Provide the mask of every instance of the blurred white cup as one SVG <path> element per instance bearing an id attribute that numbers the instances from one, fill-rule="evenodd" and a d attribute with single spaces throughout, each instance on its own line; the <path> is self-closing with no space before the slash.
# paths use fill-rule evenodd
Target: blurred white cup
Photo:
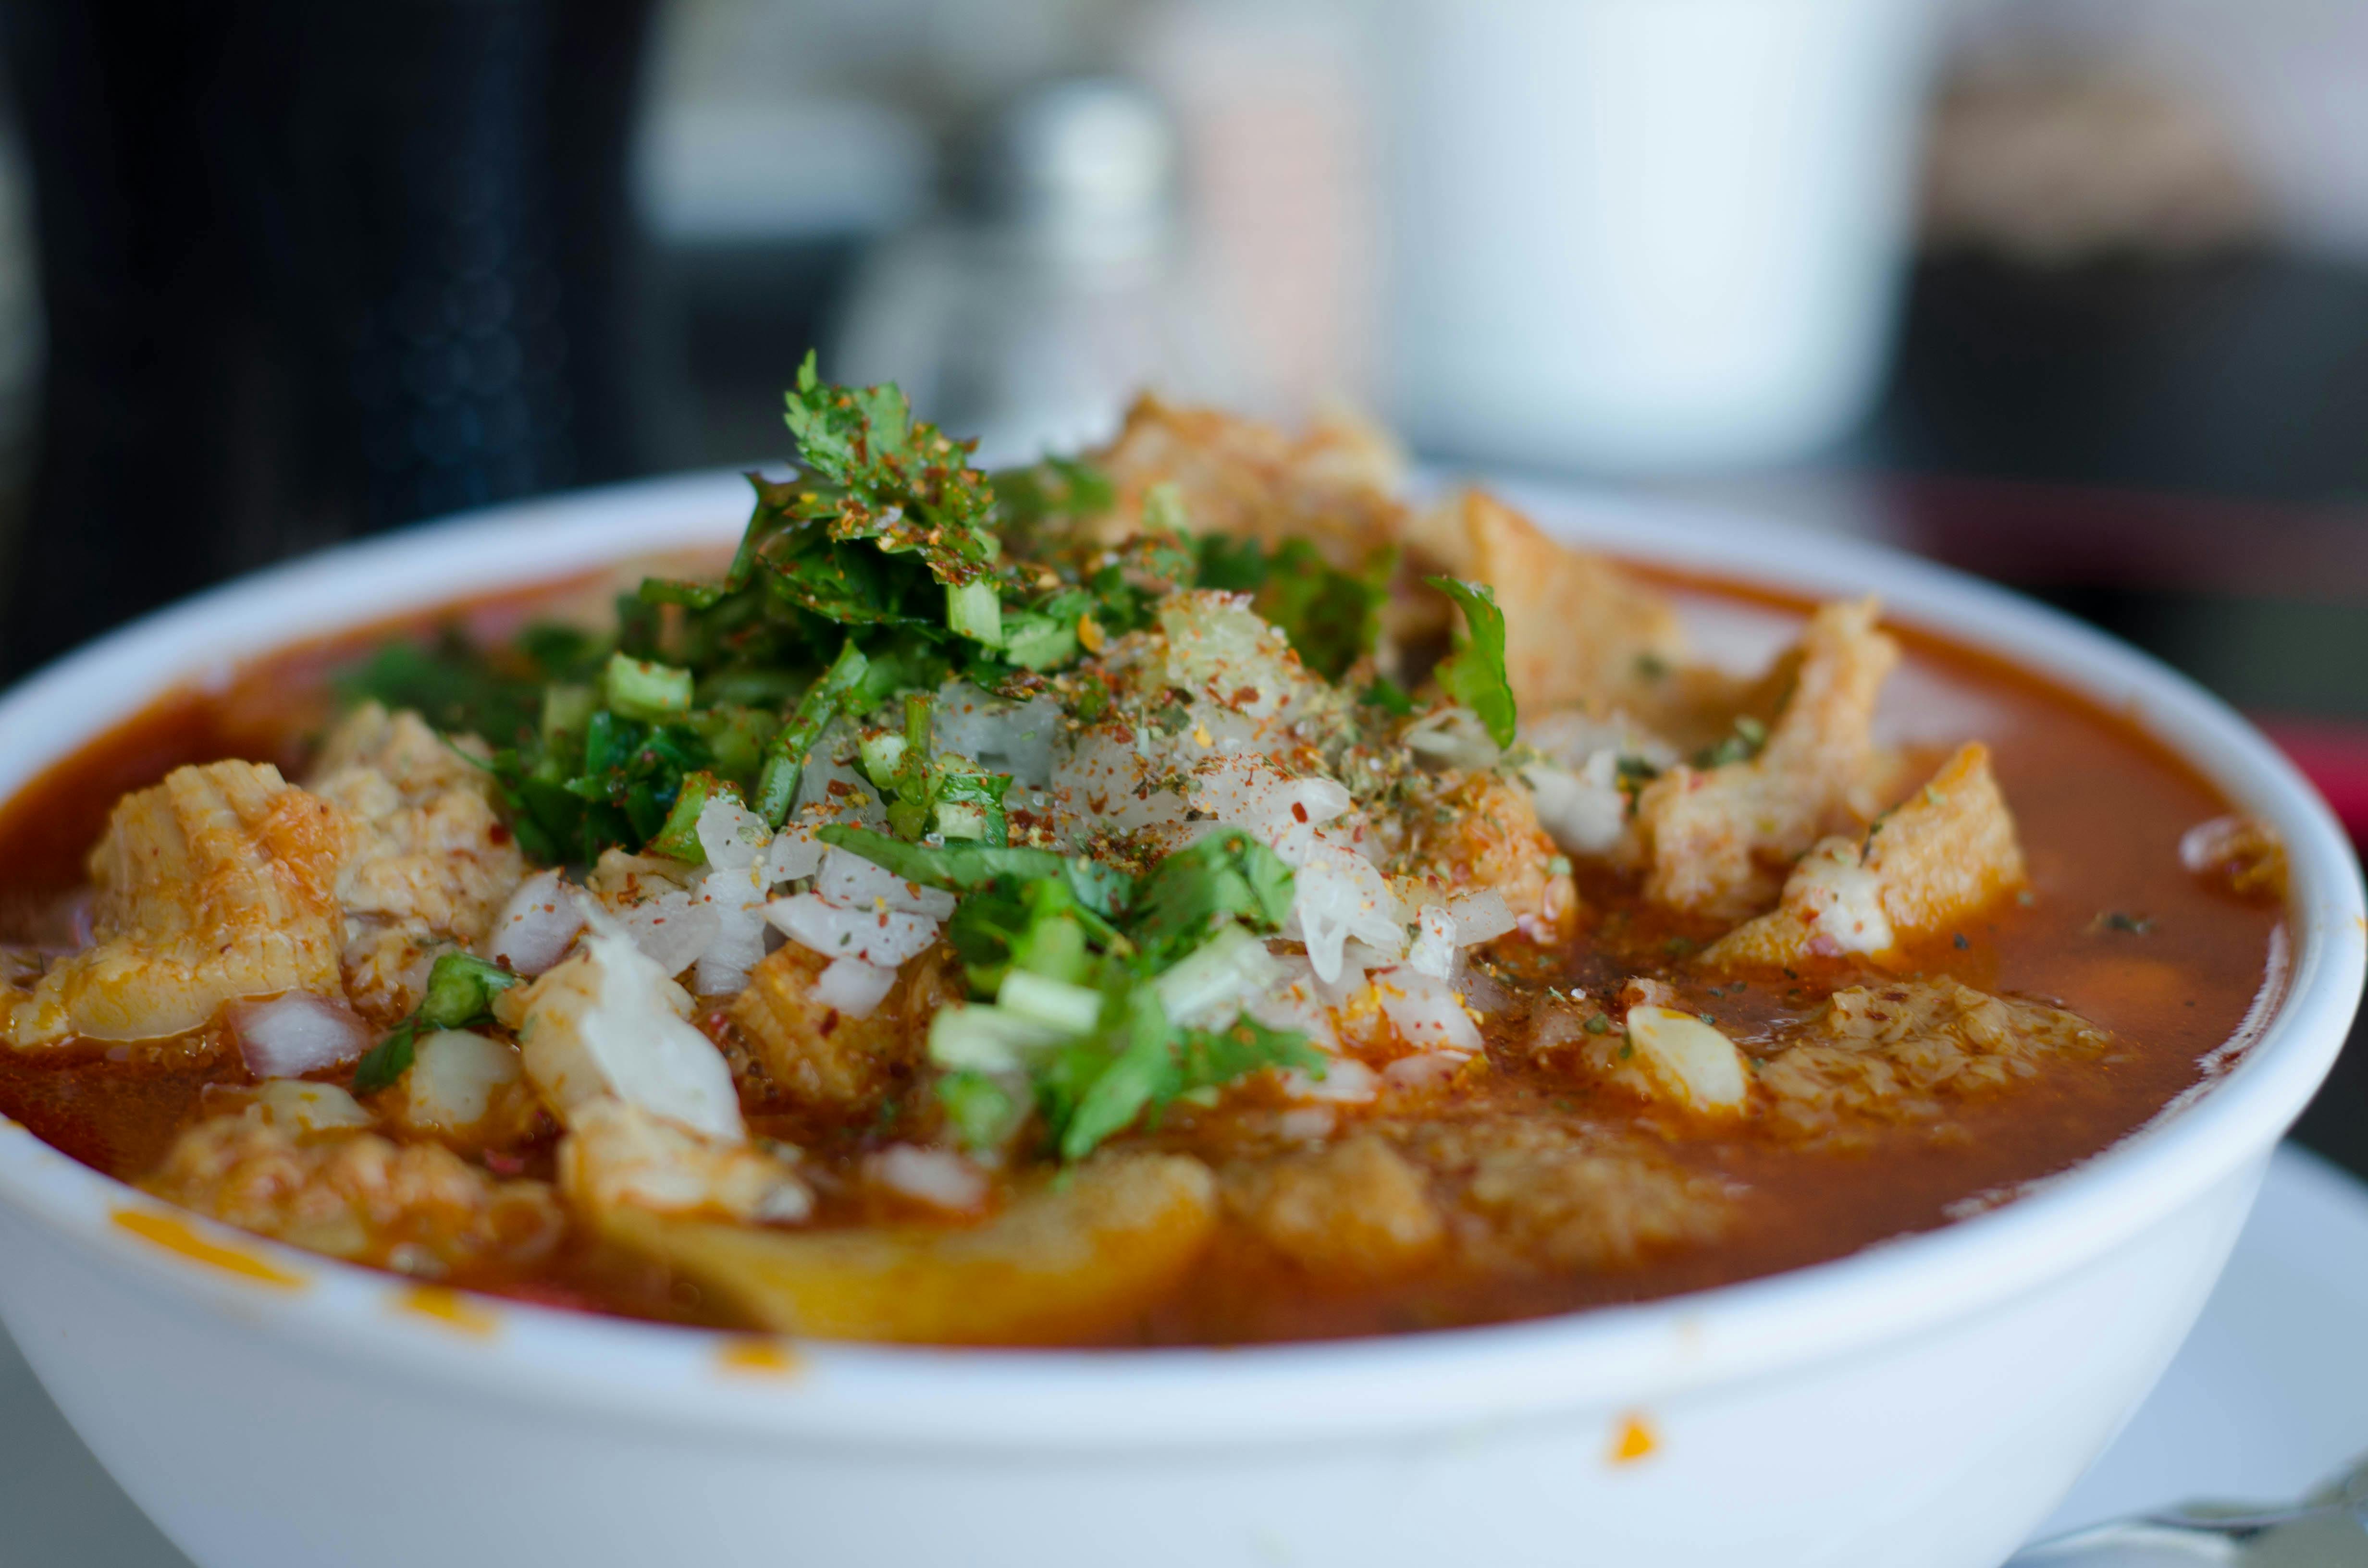
<path id="1" fill-rule="evenodd" d="M 1620 472 L 1704 469 L 1778 462 L 1830 443 L 1865 415 L 1878 391 L 1904 273 L 1930 64 L 1933 0 L 1390 0 L 1381 38 L 1387 139 L 1384 347 L 1393 411 L 1420 447 L 1463 457 Z"/>

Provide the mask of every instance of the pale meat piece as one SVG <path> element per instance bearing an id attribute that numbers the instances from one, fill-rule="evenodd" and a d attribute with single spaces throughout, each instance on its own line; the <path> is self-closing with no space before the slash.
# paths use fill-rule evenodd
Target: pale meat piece
<path id="1" fill-rule="evenodd" d="M 94 948 L 55 964 L 30 991 L 4 997 L 7 1040 L 18 1050 L 51 1045 L 79 1037 L 120 1041 L 160 1041 L 201 1028 L 230 1001 L 301 990 L 337 998 L 343 992 L 338 962 L 341 934 L 333 882 L 351 839 L 351 824 L 337 808 L 290 785 L 270 765 L 222 762 L 176 769 L 154 787 L 128 795 L 117 806 L 89 863 L 95 888 Z"/>
<path id="2" fill-rule="evenodd" d="M 526 1267 L 548 1256 L 564 1232 L 564 1218 L 546 1184 L 529 1181 L 498 1182 L 438 1142 L 398 1144 L 374 1132 L 346 1127 L 313 1132 L 259 1106 L 200 1122 L 180 1134 L 161 1168 L 142 1184 L 145 1191 L 237 1228 L 325 1255 L 431 1278 L 477 1268 Z"/>
<path id="3" fill-rule="evenodd" d="M 1687 914 L 1737 919 L 1773 903 L 1789 867 L 1820 837 L 1872 819 L 1886 767 L 1872 739 L 1872 721 L 1882 684 L 1897 660 L 1896 643 L 1875 629 L 1877 605 L 1870 600 L 1822 607 L 1801 637 L 1793 686 L 1757 756 L 1703 769 L 1681 764 L 1648 785 L 1639 796 L 1635 819 L 1647 866 L 1645 894 L 1652 903 Z"/>
<path id="4" fill-rule="evenodd" d="M 1227 1210 L 1269 1245 L 1315 1274 L 1349 1277 L 1380 1277 L 1406 1272 L 1434 1257 L 1449 1240 L 1445 1217 L 1429 1195 L 1423 1173 L 1378 1136 L 1360 1133 L 1317 1152 L 1235 1166 L 1224 1173 L 1223 1190 Z"/>
<path id="5" fill-rule="evenodd" d="M 963 1000 L 965 988 L 947 949 L 939 945 L 904 963 L 892 991 L 867 1017 L 857 1018 L 816 998 L 814 988 L 831 960 L 792 941 L 767 956 L 751 974 L 750 983 L 733 1001 L 728 1012 L 758 1081 L 749 1090 L 757 1099 L 845 1111 L 876 1101 L 917 1074 L 924 1057 L 928 1028 L 938 1010 Z"/>
<path id="6" fill-rule="evenodd" d="M 1863 839 L 1832 838 L 1812 848 L 1786 883 L 1779 907 L 1739 926 L 1701 955 L 1706 968 L 1781 967 L 1812 958 L 1859 952 L 1880 962 L 1905 945 L 1938 936 L 2023 886 L 2027 879 L 2013 820 L 1996 780 L 1986 747 L 1975 742 L 1962 748 L 1933 778 L 1871 827 Z"/>
<path id="7" fill-rule="evenodd" d="M 1257 540 L 1269 551 L 1291 539 L 1306 539 L 1336 567 L 1353 570 L 1378 546 L 1397 541 L 1405 527 L 1406 509 L 1396 498 L 1404 463 L 1384 435 L 1368 426 L 1340 417 L 1321 420 L 1299 436 L 1216 410 L 1176 407 L 1147 395 L 1135 402 L 1115 440 L 1091 460 L 1110 479 L 1116 493 L 1115 511 L 1102 525 L 1108 538 L 1123 538 L 1140 529 L 1145 495 L 1155 485 L 1173 484 L 1193 531 Z"/>
<path id="8" fill-rule="evenodd" d="M 604 1212 L 598 1219 L 609 1240 L 657 1258 L 758 1327 L 814 1337 L 943 1344 L 1075 1344 L 1115 1335 L 1172 1290 L 1201 1257 L 1218 1216 L 1214 1177 L 1197 1161 L 1171 1154 L 1108 1154 L 1029 1192 L 995 1218 L 967 1229 L 920 1223 L 794 1233 L 662 1217 L 631 1208 Z"/>
<path id="9" fill-rule="evenodd" d="M 2112 1036 L 2068 1011 L 2035 1002 L 1988 994 L 1948 978 L 1934 982 L 1910 981 L 1839 991 L 1814 1017 L 1782 1037 L 1780 1050 L 1762 1059 L 1756 1077 L 1766 1100 L 1765 1123 L 1785 1138 L 1844 1147 L 1863 1142 L 1882 1124 L 1944 1124 L 1952 1104 L 2035 1081 L 2051 1063 L 2095 1061 L 2114 1049 Z"/>
<path id="10" fill-rule="evenodd" d="M 1602 1270 L 1630 1266 L 1657 1252 L 1712 1241 L 1729 1224 L 1732 1200 L 1721 1183 L 1682 1171 L 1642 1140 L 1619 1139 L 1568 1125 L 1554 1118 L 1506 1114 L 1393 1124 L 1380 1128 L 1412 1163 L 1430 1173 L 1433 1189 L 1474 1221 L 1459 1230 L 1465 1251 L 1488 1267 L 1518 1272 L 1560 1269 Z"/>
<path id="11" fill-rule="evenodd" d="M 740 1221 L 792 1222 L 807 1219 L 813 1209 L 812 1193 L 787 1164 L 768 1151 L 744 1142 L 705 1136 L 611 1096 L 602 1096 L 576 1106 L 570 1114 L 570 1131 L 558 1150 L 557 1169 L 562 1191 L 577 1209 L 596 1212 L 624 1207 Z"/>
<path id="12" fill-rule="evenodd" d="M 1489 586 L 1505 619 L 1507 674 L 1520 712 L 1530 716 L 1578 707 L 1600 716 L 1623 708 L 1633 710 L 1652 697 L 1685 652 L 1682 628 L 1673 605 L 1609 560 L 1568 546 L 1546 535 L 1520 513 L 1479 490 L 1468 490 L 1422 520 L 1419 535 L 1424 552 L 1438 557 L 1437 570 Z"/>
<path id="13" fill-rule="evenodd" d="M 1566 862 L 1541 824 L 1531 791 L 1490 772 L 1443 775 L 1408 812 L 1409 845 L 1402 862 L 1404 874 L 1423 883 L 1429 892 L 1408 902 L 1438 902 L 1486 889 L 1499 893 L 1523 937 L 1544 945 L 1568 937 L 1576 927 L 1579 900 Z"/>
<path id="14" fill-rule="evenodd" d="M 336 893 L 345 916 L 342 963 L 349 994 L 357 1008 L 387 1021 L 416 1008 L 437 951 L 479 944 L 528 870 L 522 853 L 495 811 L 490 777 L 454 747 L 484 748 L 472 736 L 447 743 L 409 710 L 392 714 L 374 702 L 354 710 L 331 734 L 308 784 L 313 792 L 340 807 L 355 824 L 353 845 L 336 879 Z"/>

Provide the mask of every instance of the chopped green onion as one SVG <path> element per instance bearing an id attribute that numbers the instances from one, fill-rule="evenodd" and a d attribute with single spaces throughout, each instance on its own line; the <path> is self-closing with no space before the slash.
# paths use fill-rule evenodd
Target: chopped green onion
<path id="1" fill-rule="evenodd" d="M 1079 1036 L 1091 1032 L 1100 1018 L 1103 998 L 1099 991 L 1015 967 L 1007 972 L 997 991 L 996 1006 L 1005 1011 L 1067 1035 Z"/>
<path id="2" fill-rule="evenodd" d="M 1000 598 L 993 579 L 983 576 L 957 585 L 948 585 L 946 591 L 948 626 L 953 632 L 995 649 L 1004 644 Z"/>
<path id="3" fill-rule="evenodd" d="M 759 779 L 755 810 L 773 828 L 783 826 L 793 805 L 807 755 L 867 673 L 868 660 L 850 640 L 831 665 L 801 699 L 793 714 L 770 744 Z"/>
<path id="4" fill-rule="evenodd" d="M 894 731 L 883 730 L 864 735 L 860 745 L 860 757 L 861 768 L 874 785 L 885 789 L 892 785 L 902 761 L 907 744 L 905 735 Z"/>
<path id="5" fill-rule="evenodd" d="M 522 983 L 520 977 L 497 964 L 458 951 L 448 951 L 438 956 L 431 970 L 424 998 L 416 1016 L 423 1026 L 430 1029 L 461 1029 L 489 1017 L 495 996 Z"/>
<path id="6" fill-rule="evenodd" d="M 986 808 L 974 803 L 945 800 L 934 807 L 931 820 L 936 832 L 945 840 L 985 841 L 989 837 L 989 821 Z"/>
<path id="7" fill-rule="evenodd" d="M 964 1070 L 947 1074 L 937 1082 L 936 1095 L 948 1120 L 965 1149 L 978 1153 L 1001 1148 L 1018 1130 L 1027 1112 L 1025 1096 L 1014 1093 L 1000 1077 L 975 1071 Z"/>
<path id="8" fill-rule="evenodd" d="M 589 686 L 555 683 L 544 688 L 541 706 L 541 737 L 546 747 L 556 744 L 563 735 L 582 737 L 599 701 L 598 694 Z"/>
<path id="9" fill-rule="evenodd" d="M 928 1036 L 929 1059 L 939 1067 L 996 1073 L 1023 1071 L 1030 1056 L 1064 1040 L 1063 1032 L 995 1006 L 973 1004 L 943 1008 L 932 1019 Z"/>
<path id="10" fill-rule="evenodd" d="M 690 710 L 695 681 L 691 671 L 617 653 L 611 655 L 604 671 L 603 692 L 609 708 L 624 717 L 655 722 L 681 718 Z"/>
<path id="11" fill-rule="evenodd" d="M 707 857 L 697 833 L 698 821 L 708 802 L 718 798 L 739 800 L 739 790 L 712 774 L 701 772 L 687 775 L 663 829 L 646 844 L 646 852 L 666 857 L 692 865 L 705 865 Z"/>
<path id="12" fill-rule="evenodd" d="M 433 964 L 420 1007 L 358 1062 L 351 1085 L 357 1095 L 375 1093 L 393 1085 L 414 1064 L 419 1033 L 466 1028 L 489 1018 L 495 996 L 522 982 L 520 977 L 497 965 L 457 950 L 440 954 Z"/>
<path id="13" fill-rule="evenodd" d="M 1076 621 L 1025 610 L 1009 617 L 1002 650 L 1007 660 L 1022 668 L 1041 671 L 1053 668 L 1075 659 L 1079 646 Z"/>

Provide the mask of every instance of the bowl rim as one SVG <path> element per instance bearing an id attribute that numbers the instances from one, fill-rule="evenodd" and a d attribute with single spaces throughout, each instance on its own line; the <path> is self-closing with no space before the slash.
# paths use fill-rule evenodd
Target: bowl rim
<path id="1" fill-rule="evenodd" d="M 1887 619 L 1985 653 L 2130 717 L 2242 809 L 2284 835 L 2293 875 L 2284 941 L 2272 940 L 2271 974 L 2231 1066 L 2120 1142 L 1982 1212 L 1793 1271 L 1654 1301 L 1500 1324 L 1313 1344 L 1110 1350 L 961 1349 L 785 1340 L 620 1320 L 435 1290 L 270 1243 L 166 1207 L 70 1159 L 0 1117 L 0 1205 L 114 1280 L 275 1336 L 295 1353 L 416 1376 L 464 1399 L 513 1398 L 670 1425 L 858 1443 L 1069 1449 L 1266 1444 L 1497 1425 L 1588 1407 L 1616 1412 L 1760 1380 L 1931 1331 L 2080 1268 L 2267 1157 L 2340 1050 L 2368 968 L 2368 909 L 2351 845 L 2324 802 L 2284 757 L 2216 698 L 2135 650 L 2007 590 L 1864 540 L 1810 532 L 1741 512 L 1518 481 L 1495 485 L 1553 532 L 1645 563 L 1804 595 L 1880 594 Z M 220 586 L 110 633 L 0 694 L 0 798 L 176 685 L 221 681 L 240 663 L 315 635 L 665 550 L 736 540 L 748 506 L 737 474 L 701 472 L 486 508 L 326 551 Z M 186 1240 L 177 1254 L 123 1227 L 124 1212 L 169 1215 Z"/>

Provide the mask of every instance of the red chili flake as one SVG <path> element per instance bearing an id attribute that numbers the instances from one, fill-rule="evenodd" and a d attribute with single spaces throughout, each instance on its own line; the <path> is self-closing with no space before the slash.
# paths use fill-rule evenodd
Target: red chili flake
<path id="1" fill-rule="evenodd" d="M 1304 824 L 1308 820 L 1308 813 L 1304 803 L 1294 802 L 1292 809 L 1293 818 L 1297 822 Z"/>
<path id="2" fill-rule="evenodd" d="M 496 823 L 488 830 L 488 836 L 491 842 L 497 846 L 506 845 L 511 841 L 511 831 L 504 824 Z"/>
<path id="3" fill-rule="evenodd" d="M 831 1035 L 838 1024 L 840 1015 L 835 1007 L 826 1011 L 817 1028 L 817 1033 L 821 1036 L 826 1038 Z"/>

